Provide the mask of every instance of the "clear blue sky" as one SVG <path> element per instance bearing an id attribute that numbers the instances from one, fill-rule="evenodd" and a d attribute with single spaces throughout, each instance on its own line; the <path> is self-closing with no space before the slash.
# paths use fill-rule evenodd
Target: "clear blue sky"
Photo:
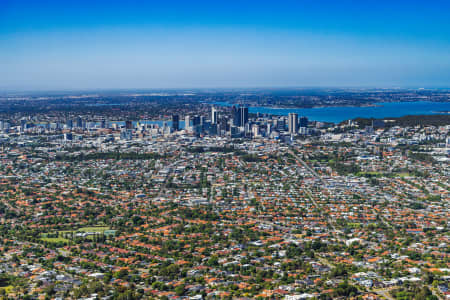
<path id="1" fill-rule="evenodd" d="M 36 1 L 0 0 L 0 89 L 53 89 L 142 88 L 241 87 L 309 86 L 450 87 L 450 1 L 339 0 L 329 1 L 314 0 L 272 1 L 220 1 L 175 1 L 171 0 L 149 1 L 42 0 Z"/>

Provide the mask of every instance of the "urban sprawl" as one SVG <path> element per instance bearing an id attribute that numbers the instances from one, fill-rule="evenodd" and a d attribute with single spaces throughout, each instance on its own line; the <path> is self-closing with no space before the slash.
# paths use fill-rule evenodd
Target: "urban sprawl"
<path id="1" fill-rule="evenodd" d="M 449 209 L 450 191 L 450 124 L 399 125 L 393 120 L 351 120 L 337 124 L 315 121 L 294 113 L 283 116 L 250 113 L 245 105 L 217 106 L 201 104 L 202 113 L 170 113 L 161 120 L 95 115 L 28 113 L 3 115 L 0 124 L 0 297 L 7 299 L 366 299 L 449 299 L 450 263 Z"/>

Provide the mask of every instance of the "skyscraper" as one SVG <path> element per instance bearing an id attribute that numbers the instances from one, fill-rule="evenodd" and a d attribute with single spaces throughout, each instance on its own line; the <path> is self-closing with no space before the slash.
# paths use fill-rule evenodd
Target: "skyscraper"
<path id="1" fill-rule="evenodd" d="M 296 134 L 298 131 L 298 114 L 296 113 L 289 113 L 288 118 L 288 127 L 289 133 L 294 134 Z"/>
<path id="2" fill-rule="evenodd" d="M 78 128 L 82 128 L 83 126 L 83 122 L 81 118 L 82 117 L 77 117 L 76 123 L 76 127 Z"/>
<path id="3" fill-rule="evenodd" d="M 195 115 L 192 120 L 192 126 L 191 128 L 193 133 L 198 134 L 200 133 L 202 128 L 201 121 L 201 117 L 197 115 Z"/>
<path id="4" fill-rule="evenodd" d="M 300 117 L 300 127 L 308 127 L 308 118 L 304 116 Z"/>
<path id="5" fill-rule="evenodd" d="M 23 131 L 27 128 L 27 120 L 23 118 L 20 120 L 20 130 Z"/>
<path id="6" fill-rule="evenodd" d="M 125 123 L 125 128 L 128 130 L 133 129 L 133 125 L 131 120 L 127 120 Z"/>
<path id="7" fill-rule="evenodd" d="M 172 129 L 174 132 L 179 130 L 179 115 L 172 115 Z"/>
<path id="8" fill-rule="evenodd" d="M 236 126 L 240 126 L 240 117 L 239 108 L 237 106 L 233 106 L 232 109 L 232 115 L 233 125 Z"/>
<path id="9" fill-rule="evenodd" d="M 218 112 L 216 108 L 214 107 L 212 107 L 211 110 L 211 124 L 217 124 L 218 118 Z"/>
<path id="10" fill-rule="evenodd" d="M 190 117 L 191 116 L 187 115 L 185 117 L 185 129 L 186 131 L 190 131 L 191 130 L 190 123 Z"/>
<path id="11" fill-rule="evenodd" d="M 193 126 L 197 126 L 200 125 L 200 120 L 201 120 L 199 116 L 197 115 L 195 116 L 194 117 L 192 121 L 193 125 Z"/>
<path id="12" fill-rule="evenodd" d="M 251 128 L 253 138 L 254 137 L 259 137 L 260 135 L 259 126 L 257 124 L 253 124 Z"/>
<path id="13" fill-rule="evenodd" d="M 248 107 L 240 107 L 239 110 L 240 119 L 240 123 L 239 126 L 246 126 L 244 125 L 248 123 Z"/>

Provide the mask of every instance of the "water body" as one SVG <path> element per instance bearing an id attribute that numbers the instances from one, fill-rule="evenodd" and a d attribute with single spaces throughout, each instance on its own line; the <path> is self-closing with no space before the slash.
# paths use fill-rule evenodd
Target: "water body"
<path id="1" fill-rule="evenodd" d="M 376 104 L 376 106 L 364 107 L 344 107 L 340 106 L 332 107 L 302 108 L 281 108 L 259 107 L 249 107 L 249 113 L 258 113 L 278 115 L 287 115 L 292 112 L 296 113 L 300 116 L 306 116 L 308 119 L 317 121 L 337 123 L 346 120 L 360 117 L 365 118 L 377 118 L 400 117 L 408 115 L 419 115 L 444 114 L 450 110 L 450 102 L 440 102 L 419 101 L 415 102 L 381 102 Z M 234 105 L 227 102 L 216 102 L 212 104 L 220 106 L 231 106 Z"/>

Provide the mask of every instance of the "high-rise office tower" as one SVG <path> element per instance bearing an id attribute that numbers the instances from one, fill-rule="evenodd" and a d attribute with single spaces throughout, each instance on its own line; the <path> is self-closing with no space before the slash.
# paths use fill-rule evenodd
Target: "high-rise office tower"
<path id="1" fill-rule="evenodd" d="M 241 126 L 239 125 L 241 122 L 241 117 L 239 109 L 239 107 L 233 105 L 233 107 L 231 109 L 231 117 L 233 121 L 233 125 L 236 126 Z"/>
<path id="2" fill-rule="evenodd" d="M 131 120 L 127 120 L 125 123 L 125 128 L 128 130 L 133 129 L 133 125 Z"/>
<path id="3" fill-rule="evenodd" d="M 285 129 L 285 119 L 283 116 L 282 118 L 276 119 L 274 125 L 277 131 L 284 131 Z"/>
<path id="4" fill-rule="evenodd" d="M 20 130 L 23 131 L 26 129 L 27 125 L 27 120 L 23 118 L 20 120 Z"/>
<path id="5" fill-rule="evenodd" d="M 271 134 L 272 130 L 271 124 L 269 123 L 267 123 L 266 132 L 266 136 L 269 136 Z"/>
<path id="6" fill-rule="evenodd" d="M 300 117 L 300 127 L 308 127 L 308 118 L 304 116 Z"/>
<path id="7" fill-rule="evenodd" d="M 211 124 L 217 124 L 218 118 L 218 112 L 216 108 L 214 107 L 212 107 L 211 110 Z"/>
<path id="8" fill-rule="evenodd" d="M 179 130 L 179 115 L 172 115 L 172 129 L 174 132 Z"/>
<path id="9" fill-rule="evenodd" d="M 201 121 L 201 117 L 197 115 L 193 117 L 192 122 L 192 131 L 196 134 L 197 134 L 201 133 L 202 129 Z"/>
<path id="10" fill-rule="evenodd" d="M 232 115 L 233 125 L 236 126 L 240 126 L 240 112 L 238 107 L 237 106 L 233 106 L 232 109 Z"/>
<path id="11" fill-rule="evenodd" d="M 248 107 L 240 107 L 239 110 L 240 119 L 240 123 L 239 126 L 246 126 L 244 125 L 248 123 Z"/>
<path id="12" fill-rule="evenodd" d="M 201 120 L 199 116 L 198 115 L 194 116 L 194 117 L 192 121 L 194 127 L 200 125 L 200 120 Z"/>
<path id="13" fill-rule="evenodd" d="M 186 131 L 190 131 L 191 130 L 190 121 L 190 117 L 191 116 L 187 115 L 185 117 L 185 129 Z"/>
<path id="14" fill-rule="evenodd" d="M 289 113 L 288 118 L 288 127 L 289 133 L 294 134 L 296 134 L 298 131 L 298 114 L 296 113 Z"/>
<path id="15" fill-rule="evenodd" d="M 77 117 L 76 123 L 76 127 L 78 128 L 82 128 L 83 126 L 83 119 L 82 121 L 81 117 Z"/>
<path id="16" fill-rule="evenodd" d="M 260 135 L 259 126 L 257 124 L 253 124 L 251 128 L 252 136 L 255 137 L 259 137 Z"/>

